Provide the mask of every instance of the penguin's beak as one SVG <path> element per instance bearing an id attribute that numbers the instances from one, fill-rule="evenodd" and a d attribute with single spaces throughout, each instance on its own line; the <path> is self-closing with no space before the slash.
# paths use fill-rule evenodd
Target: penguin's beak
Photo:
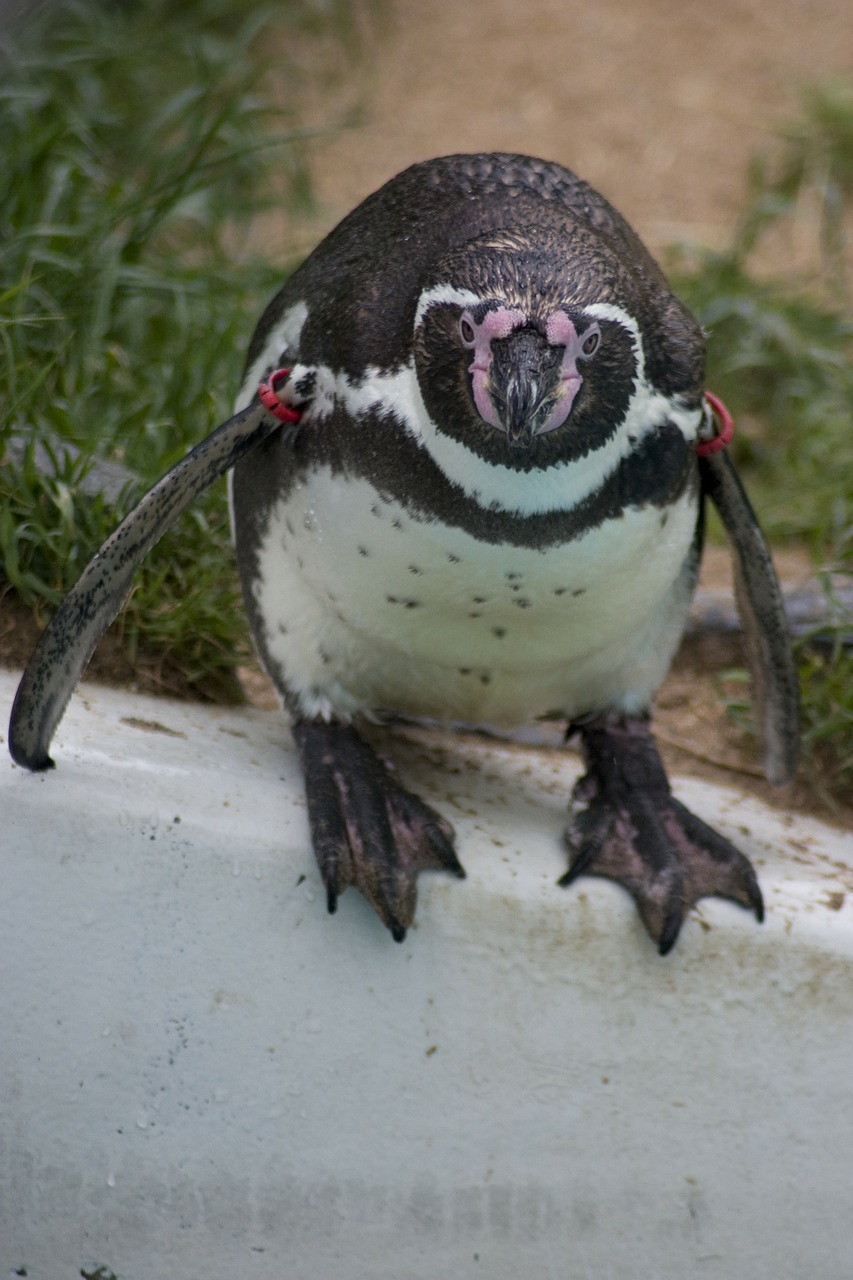
<path id="1" fill-rule="evenodd" d="M 550 344 L 538 330 L 525 327 L 513 331 L 507 338 L 492 340 L 487 393 L 495 416 L 489 415 L 492 424 L 503 429 L 510 445 L 516 448 L 527 448 L 536 436 L 557 426 L 565 419 L 571 406 L 573 393 L 569 397 L 560 372 L 564 347 Z"/>

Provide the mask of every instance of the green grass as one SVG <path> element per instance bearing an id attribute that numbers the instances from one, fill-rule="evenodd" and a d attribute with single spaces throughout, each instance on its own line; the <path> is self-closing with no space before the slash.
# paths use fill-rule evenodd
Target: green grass
<path id="1" fill-rule="evenodd" d="M 273 106 L 263 88 L 262 36 L 276 25 L 276 74 L 297 105 L 300 81 L 282 27 L 351 39 L 346 5 L 226 3 L 222 0 L 143 0 L 122 4 L 64 0 L 22 20 L 0 53 L 0 134 L 4 171 L 0 192 L 0 404 L 4 405 L 0 439 L 12 434 L 49 445 L 61 461 L 55 478 L 40 474 L 31 448 L 21 466 L 0 469 L 0 562 L 4 582 L 43 617 L 61 599 L 89 558 L 140 493 L 229 413 L 246 343 L 260 307 L 280 283 L 282 263 L 270 264 L 245 251 L 246 233 L 257 212 L 275 201 L 291 212 L 307 206 L 311 187 L 295 110 Z M 130 651 L 157 652 L 159 666 L 211 696 L 237 692 L 232 670 L 248 651 L 230 550 L 223 487 L 218 485 L 148 558 L 119 626 Z M 139 480 L 116 506 L 80 492 L 80 478 L 98 457 L 122 462 Z M 82 451 L 77 462 L 64 457 L 63 441 Z"/>

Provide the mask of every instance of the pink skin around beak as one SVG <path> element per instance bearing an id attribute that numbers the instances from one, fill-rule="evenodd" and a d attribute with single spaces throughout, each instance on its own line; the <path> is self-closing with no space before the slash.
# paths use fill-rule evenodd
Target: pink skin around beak
<path id="1" fill-rule="evenodd" d="M 550 345 L 563 345 L 565 349 L 561 367 L 561 383 L 563 390 L 563 395 L 557 402 L 547 422 L 542 430 L 542 434 L 546 434 L 560 426 L 568 416 L 575 397 L 582 383 L 583 379 L 577 368 L 577 360 L 582 355 L 581 344 L 573 323 L 563 311 L 557 310 L 549 317 L 546 328 L 546 336 Z"/>
<path id="2" fill-rule="evenodd" d="M 472 378 L 472 387 L 476 406 L 481 418 L 490 425 L 498 429 L 502 429 L 487 389 L 488 374 L 492 356 L 491 347 L 492 340 L 505 338 L 526 322 L 525 312 L 500 307 L 487 313 L 479 327 L 466 314 L 462 319 L 467 319 L 475 335 L 473 346 L 474 358 L 469 368 Z"/>
<path id="3" fill-rule="evenodd" d="M 472 378 L 472 388 L 477 410 L 484 421 L 500 430 L 504 427 L 498 418 L 488 390 L 488 378 L 492 356 L 491 345 L 493 340 L 506 338 L 516 329 L 527 323 L 527 316 L 522 310 L 499 307 L 486 313 L 479 326 L 466 311 L 461 318 L 474 331 L 474 341 L 468 344 L 473 351 L 473 360 L 469 367 Z M 563 310 L 557 310 L 547 319 L 546 338 L 550 345 L 564 347 L 560 376 L 561 392 L 547 420 L 539 429 L 537 434 L 547 434 L 562 425 L 568 416 L 583 379 L 578 370 L 578 358 L 585 358 L 581 343 L 589 338 L 591 330 L 586 330 L 581 340 L 573 323 Z M 592 330 L 597 331 L 597 325 L 593 325 Z"/>

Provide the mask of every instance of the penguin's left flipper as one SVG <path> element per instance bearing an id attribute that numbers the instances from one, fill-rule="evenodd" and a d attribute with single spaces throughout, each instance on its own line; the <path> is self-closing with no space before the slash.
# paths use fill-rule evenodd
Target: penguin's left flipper
<path id="1" fill-rule="evenodd" d="M 799 703 L 798 680 L 780 586 L 757 519 L 727 452 L 721 452 L 698 458 L 702 489 L 716 505 L 734 553 L 735 595 L 742 624 L 751 676 L 756 727 L 763 746 L 763 766 L 767 779 L 775 786 L 785 785 L 795 774 L 799 752 Z"/>
<path id="2" fill-rule="evenodd" d="M 276 431 L 295 433 L 297 426 L 283 424 L 257 400 L 227 421 L 191 451 L 149 491 L 94 556 L 45 629 L 20 682 L 13 705 L 9 731 L 9 748 L 15 762 L 35 772 L 52 767 L 49 746 L 71 695 L 96 646 L 122 606 L 131 588 L 134 574 L 150 549 L 190 504 L 260 442 Z"/>
<path id="3" fill-rule="evenodd" d="M 734 846 L 674 799 L 646 717 L 602 717 L 579 726 L 587 770 L 573 793 L 571 821 L 565 837 L 572 853 L 571 867 L 559 884 L 567 886 L 582 874 L 603 876 L 621 883 L 635 898 L 642 920 L 663 956 L 672 949 L 687 913 L 701 897 L 718 896 L 737 901 L 763 920 L 763 900 L 752 864 Z"/>
<path id="4" fill-rule="evenodd" d="M 454 832 L 449 823 L 424 802 L 401 786 L 383 761 L 353 727 L 333 721 L 298 720 L 291 726 L 303 767 L 312 843 L 326 889 L 329 912 L 335 912 L 339 895 L 350 885 L 356 886 L 373 907 L 396 941 L 402 942 L 415 914 L 418 874 L 425 870 L 445 870 L 463 879 L 466 875 L 454 852 Z"/>

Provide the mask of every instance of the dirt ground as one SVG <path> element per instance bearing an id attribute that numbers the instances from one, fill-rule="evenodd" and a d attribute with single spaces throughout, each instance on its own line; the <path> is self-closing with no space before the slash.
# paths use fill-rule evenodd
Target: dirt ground
<path id="1" fill-rule="evenodd" d="M 642 0 L 473 0 L 385 0 L 382 17 L 363 22 L 366 58 L 354 65 L 318 43 L 306 42 L 306 123 L 324 126 L 357 109 L 358 126 L 314 140 L 311 151 L 320 215 L 297 228 L 264 221 L 259 230 L 266 252 L 292 259 L 294 240 L 305 251 L 358 201 L 396 172 L 419 159 L 450 152 L 501 149 L 541 155 L 565 163 L 595 185 L 627 216 L 654 253 L 679 240 L 719 245 L 728 238 L 740 207 L 748 160 L 796 112 L 804 87 L 827 75 L 853 72 L 853 46 L 847 7 L 836 0 Z M 687 645 L 659 697 L 656 728 L 669 768 L 758 793 L 772 803 L 812 812 L 853 827 L 853 808 L 833 813 L 804 778 L 777 794 L 762 781 L 755 749 L 727 714 L 721 700 L 721 672 L 742 660 L 730 641 L 705 640 Z M 6 609 L 0 623 L 0 662 L 21 663 L 34 638 L 28 620 Z M 149 688 L 158 684 L 153 675 L 132 676 L 106 645 L 91 674 Z M 704 582 L 716 586 L 728 579 L 727 554 L 713 550 L 704 569 Z M 794 586 L 809 572 L 803 555 L 781 556 L 782 578 Z M 247 685 L 253 702 L 272 706 L 274 699 L 260 672 L 248 672 Z M 810 253 L 807 229 L 782 252 L 797 255 Z"/>
<path id="2" fill-rule="evenodd" d="M 776 130 L 796 116 L 804 88 L 825 77 L 853 72 L 853 37 L 848 6 L 835 0 L 586 0 L 429 0 L 384 0 L 384 18 L 367 25 L 367 56 L 361 69 L 340 65 L 332 89 L 324 66 L 306 113 L 313 123 L 328 124 L 336 111 L 360 106 L 361 125 L 312 144 L 313 168 L 323 212 L 319 230 L 326 230 L 364 196 L 413 161 L 459 151 L 508 150 L 543 156 L 564 163 L 602 191 L 635 227 L 654 253 L 682 238 L 712 245 L 726 239 L 739 211 L 748 161 Z M 328 56 L 314 47 L 305 57 Z"/>

